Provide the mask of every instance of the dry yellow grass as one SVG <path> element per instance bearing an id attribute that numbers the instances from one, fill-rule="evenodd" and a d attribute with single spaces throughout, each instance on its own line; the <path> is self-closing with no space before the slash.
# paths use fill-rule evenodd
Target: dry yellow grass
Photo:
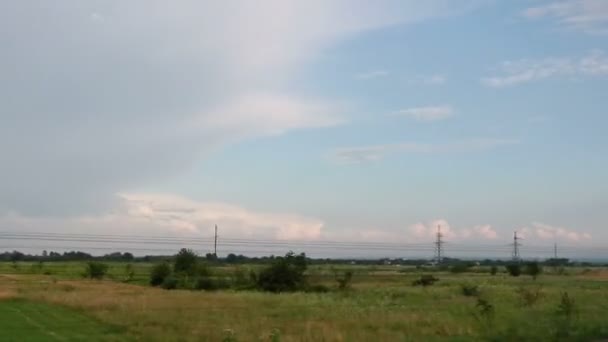
<path id="1" fill-rule="evenodd" d="M 482 286 L 482 291 L 497 308 L 497 324 L 502 332 L 534 321 L 541 334 L 552 326 L 551 318 L 557 306 L 562 291 L 567 288 L 575 298 L 580 309 L 581 319 L 591 330 L 600 328 L 608 302 L 605 282 L 568 277 L 547 276 L 536 282 L 526 278 L 518 279 L 469 274 L 465 275 L 440 274 L 441 283 L 428 289 L 410 286 L 414 275 L 395 274 L 393 279 L 367 277 L 354 284 L 354 291 L 345 293 L 337 292 L 322 294 L 305 293 L 277 294 L 223 291 L 218 292 L 174 291 L 107 281 L 75 280 L 56 280 L 49 276 L 40 275 L 0 276 L 0 293 L 32 301 L 54 304 L 78 310 L 102 322 L 124 328 L 125 340 L 158 341 L 220 341 L 231 334 L 239 341 L 272 341 L 273 334 L 281 335 L 279 341 L 388 341 L 479 340 L 482 332 L 474 316 L 476 299 L 463 296 L 459 285 L 464 281 L 474 281 Z M 516 288 L 535 285 L 543 281 L 546 296 L 538 307 L 525 309 L 520 306 Z"/>
<path id="2" fill-rule="evenodd" d="M 335 295 L 321 295 L 300 293 L 275 295 L 256 292 L 210 292 L 172 291 L 105 281 L 55 281 L 45 276 L 21 276 L 13 279 L 0 278 L 0 288 L 7 288 L 22 298 L 70 307 L 86 313 L 101 321 L 126 328 L 128 336 L 133 339 L 151 341 L 198 341 L 202 340 L 217 341 L 233 333 L 239 341 L 268 341 L 279 331 L 281 341 L 343 341 L 380 339 L 385 340 L 403 339 L 408 329 L 435 333 L 435 327 L 421 311 L 398 308 L 393 310 L 353 303 L 351 298 L 341 298 Z M 455 324 L 444 328 L 449 331 L 459 329 Z"/>

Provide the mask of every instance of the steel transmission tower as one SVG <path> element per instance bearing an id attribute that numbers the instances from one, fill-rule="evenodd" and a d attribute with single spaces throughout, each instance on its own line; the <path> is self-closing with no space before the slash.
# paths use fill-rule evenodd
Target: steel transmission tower
<path id="1" fill-rule="evenodd" d="M 520 250 L 521 245 L 520 240 L 522 240 L 522 238 L 518 237 L 517 232 L 516 230 L 514 233 L 513 251 L 512 256 L 513 260 L 517 262 L 521 261 Z"/>
<path id="2" fill-rule="evenodd" d="M 435 259 L 437 264 L 441 264 L 443 260 L 444 255 L 443 250 L 444 241 L 443 240 L 443 235 L 441 232 L 441 227 L 442 226 L 438 225 L 437 230 L 435 246 Z"/>

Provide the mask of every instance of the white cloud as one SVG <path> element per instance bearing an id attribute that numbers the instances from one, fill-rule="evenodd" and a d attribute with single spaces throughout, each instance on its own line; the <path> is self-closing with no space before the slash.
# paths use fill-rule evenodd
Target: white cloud
<path id="1" fill-rule="evenodd" d="M 432 241 L 436 238 L 439 226 L 441 230 L 441 233 L 445 240 L 458 241 L 472 240 L 476 241 L 480 239 L 487 240 L 495 240 L 499 236 L 496 230 L 490 225 L 480 225 L 470 228 L 454 229 L 446 219 L 437 219 L 426 223 L 417 223 L 409 227 L 409 235 L 413 240 L 420 241 Z"/>
<path id="2" fill-rule="evenodd" d="M 283 134 L 291 130 L 308 128 L 332 126 L 341 123 L 343 119 L 339 115 L 340 110 L 337 105 L 330 105 L 321 101 L 307 99 L 303 100 L 298 98 L 287 96 L 280 96 L 276 94 L 254 93 L 236 99 L 232 102 L 211 110 L 205 115 L 196 118 L 186 125 L 199 131 L 205 131 L 212 135 L 214 131 L 219 131 L 224 136 L 226 141 L 237 140 L 259 136 L 270 136 Z"/>
<path id="3" fill-rule="evenodd" d="M 400 110 L 393 113 L 395 115 L 408 117 L 420 121 L 429 122 L 443 120 L 453 116 L 454 112 L 453 107 L 445 105 L 440 106 L 436 106 L 418 107 Z"/>
<path id="4" fill-rule="evenodd" d="M 438 74 L 429 76 L 422 78 L 422 83 L 429 85 L 443 85 L 448 82 L 447 81 L 447 77 L 443 75 L 439 75 Z"/>
<path id="5" fill-rule="evenodd" d="M 509 139 L 471 139 L 467 140 L 443 144 L 415 143 L 404 143 L 356 147 L 340 148 L 333 151 L 331 156 L 333 160 L 339 163 L 352 164 L 358 164 L 376 161 L 384 159 L 387 155 L 401 153 L 468 153 L 488 150 L 504 146 L 518 144 L 519 140 Z"/>
<path id="6" fill-rule="evenodd" d="M 292 130 L 333 125 L 345 119 L 337 116 L 334 100 L 289 93 L 301 72 L 331 47 L 362 32 L 399 24 L 407 24 L 458 13 L 475 5 L 477 0 L 451 5 L 442 0 L 420 1 L 391 0 L 380 3 L 358 0 L 202 1 L 161 2 L 108 0 L 102 4 L 87 1 L 76 6 L 64 1 L 53 1 L 44 12 L 29 2 L 0 2 L 0 41 L 11 49 L 4 49 L 0 66 L 0 153 L 3 157 L 3 174 L 0 180 L 0 212 L 16 210 L 26 215 L 79 215 L 110 210 L 116 203 L 115 193 L 131 188 L 139 188 L 180 175 L 210 149 L 244 139 L 285 134 Z"/>
<path id="7" fill-rule="evenodd" d="M 356 74 L 354 78 L 362 80 L 367 80 L 379 78 L 389 75 L 389 72 L 385 70 L 372 70 L 374 71 L 363 72 Z"/>
<path id="8" fill-rule="evenodd" d="M 292 214 L 258 212 L 225 203 L 201 202 L 174 195 L 160 194 L 122 194 L 121 196 L 125 201 L 129 218 L 147 220 L 151 223 L 164 225 L 168 228 L 176 231 L 185 230 L 189 232 L 198 233 L 207 231 L 216 224 L 222 226 L 222 233 L 223 237 L 264 238 L 269 238 L 295 240 L 314 240 L 320 237 L 324 224 L 320 220 Z"/>
<path id="9" fill-rule="evenodd" d="M 461 232 L 462 236 L 469 238 L 475 238 L 473 239 L 481 238 L 487 240 L 494 240 L 498 238 L 498 234 L 496 230 L 495 231 L 491 225 L 480 225 L 474 227 L 470 229 L 466 229 Z"/>
<path id="10" fill-rule="evenodd" d="M 593 51 L 587 55 L 577 59 L 567 58 L 549 58 L 538 60 L 533 60 L 525 59 L 514 61 L 509 61 L 503 62 L 500 68 L 502 75 L 482 78 L 482 84 L 492 87 L 504 87 L 537 81 L 554 77 L 578 77 L 587 76 L 604 77 L 608 76 L 608 59 L 602 51 Z"/>
<path id="11" fill-rule="evenodd" d="M 101 215 L 77 216 L 69 218 L 45 217 L 30 217 L 16 214 L 0 216 L 0 223 L 4 226 L 9 226 L 19 232 L 47 232 L 60 231 L 66 233 L 80 233 L 109 235 L 174 236 L 211 237 L 216 223 L 220 228 L 220 235 L 224 238 L 301 240 L 315 240 L 320 238 L 324 225 L 323 221 L 317 219 L 294 214 L 254 211 L 232 204 L 213 202 L 201 202 L 170 194 L 129 193 L 118 195 L 122 200 L 122 206 L 111 213 Z"/>
<path id="12" fill-rule="evenodd" d="M 608 34 L 608 3 L 604 0 L 563 0 L 561 1 L 555 1 L 547 5 L 531 7 L 524 11 L 524 16 L 530 19 L 549 18 L 554 18 L 563 26 L 588 33 L 597 34 Z"/>
<path id="13" fill-rule="evenodd" d="M 584 232 L 579 232 L 566 228 L 553 226 L 548 224 L 537 222 L 533 222 L 530 229 L 535 233 L 536 237 L 542 240 L 565 240 L 575 242 L 591 239 L 591 234 Z"/>

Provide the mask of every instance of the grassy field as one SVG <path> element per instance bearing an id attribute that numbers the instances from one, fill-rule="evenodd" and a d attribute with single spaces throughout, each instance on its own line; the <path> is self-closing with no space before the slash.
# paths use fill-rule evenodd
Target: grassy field
<path id="1" fill-rule="evenodd" d="M 457 274 L 442 272 L 432 273 L 441 280 L 426 288 L 412 286 L 412 282 L 420 277 L 423 271 L 387 266 L 353 266 L 354 276 L 351 290 L 322 293 L 296 293 L 272 294 L 253 291 L 237 291 L 228 290 L 213 292 L 178 290 L 170 291 L 144 286 L 150 264 L 137 264 L 137 279 L 132 283 L 121 283 L 124 264 L 111 264 L 109 280 L 96 281 L 81 279 L 83 263 L 46 264 L 33 275 L 30 271 L 37 265 L 24 263 L 16 268 L 8 263 L 0 266 L 0 340 L 80 340 L 83 335 L 106 340 L 174 341 L 481 341 L 599 341 L 608 339 L 608 271 L 603 269 L 569 270 L 567 275 L 545 274 L 534 280 L 530 277 L 512 278 L 503 273 L 494 276 L 482 271 Z M 333 269 L 328 266 L 311 266 L 308 272 L 311 282 L 323 283 L 335 289 Z M 463 285 L 478 286 L 479 293 L 464 295 Z M 223 267 L 213 271 L 228 275 L 235 268 Z M 562 300 L 566 291 L 570 300 Z"/>
<path id="2" fill-rule="evenodd" d="M 122 328 L 101 323 L 84 314 L 59 306 L 36 302 L 12 299 L 0 301 L 0 341 L 48 341 L 84 340 L 91 341 L 118 340 L 122 338 Z"/>

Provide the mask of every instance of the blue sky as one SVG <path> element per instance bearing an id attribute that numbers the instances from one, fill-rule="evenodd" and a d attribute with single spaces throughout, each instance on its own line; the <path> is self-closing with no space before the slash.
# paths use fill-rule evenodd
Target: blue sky
<path id="1" fill-rule="evenodd" d="M 608 208 L 606 110 L 608 103 L 608 2 L 600 0 L 434 1 L 266 1 L 251 3 L 113 1 L 84 3 L 69 1 L 0 4 L 2 50 L 0 90 L 0 149 L 6 166 L 0 176 L 0 223 L 8 230 L 146 234 L 207 236 L 216 222 L 227 236 L 268 239 L 403 242 L 429 241 L 438 223 L 453 243 L 507 243 L 516 229 L 533 244 L 597 245 L 608 242 L 605 226 Z"/>

